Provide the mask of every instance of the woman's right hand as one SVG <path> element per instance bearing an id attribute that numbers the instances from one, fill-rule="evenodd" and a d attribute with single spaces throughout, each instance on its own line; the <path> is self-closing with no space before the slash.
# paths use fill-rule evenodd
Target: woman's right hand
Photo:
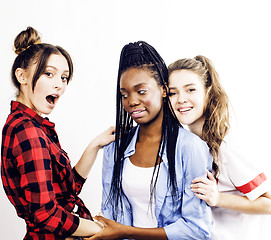
<path id="1" fill-rule="evenodd" d="M 211 172 L 207 171 L 207 177 L 209 178 L 204 177 L 200 177 L 196 178 L 192 181 L 191 189 L 195 194 L 198 198 L 203 200 L 210 206 L 217 206 L 220 197 L 220 193 L 218 189 L 216 180 L 212 174 Z"/>

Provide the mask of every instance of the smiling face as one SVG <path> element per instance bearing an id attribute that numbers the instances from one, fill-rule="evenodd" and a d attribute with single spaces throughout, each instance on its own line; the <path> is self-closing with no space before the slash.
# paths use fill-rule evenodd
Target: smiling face
<path id="1" fill-rule="evenodd" d="M 151 76 L 148 70 L 142 69 L 130 68 L 121 75 L 120 82 L 120 91 L 122 95 L 122 103 L 124 108 L 136 123 L 141 124 L 148 124 L 152 122 L 156 119 L 162 119 L 162 108 L 163 90 L 162 86 L 158 85 L 156 80 Z"/>
<path id="2" fill-rule="evenodd" d="M 186 70 L 175 70 L 170 74 L 169 78 L 169 82 L 170 100 L 175 113 L 179 121 L 183 124 L 188 126 L 190 130 L 197 129 L 201 131 L 204 121 L 204 113 L 206 101 L 206 89 L 200 76 L 192 71 Z"/>
<path id="3" fill-rule="evenodd" d="M 18 74 L 17 77 L 19 82 L 21 83 L 20 90 L 21 91 L 17 99 L 19 101 L 27 106 L 33 110 L 40 115 L 43 114 L 47 114 L 51 113 L 55 106 L 59 98 L 65 91 L 67 86 L 67 82 L 69 75 L 69 67 L 66 59 L 63 55 L 57 54 L 52 54 L 49 58 L 44 72 L 39 78 L 36 83 L 33 91 L 32 88 L 32 81 L 34 73 L 36 68 L 36 64 L 32 65 L 28 71 L 21 69 L 17 70 Z"/>

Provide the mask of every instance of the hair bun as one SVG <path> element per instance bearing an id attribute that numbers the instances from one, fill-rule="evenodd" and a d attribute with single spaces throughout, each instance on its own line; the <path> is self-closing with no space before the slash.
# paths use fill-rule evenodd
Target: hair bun
<path id="1" fill-rule="evenodd" d="M 38 32 L 33 28 L 32 27 L 28 27 L 27 29 L 18 34 L 14 41 L 14 45 L 15 53 L 18 55 L 29 47 L 35 44 L 41 43 L 41 39 Z"/>

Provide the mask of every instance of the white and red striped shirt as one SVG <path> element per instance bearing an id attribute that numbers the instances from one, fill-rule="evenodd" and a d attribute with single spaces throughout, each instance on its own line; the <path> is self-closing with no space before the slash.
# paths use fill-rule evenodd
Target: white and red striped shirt
<path id="1" fill-rule="evenodd" d="M 254 200 L 266 192 L 270 191 L 270 182 L 268 182 L 266 176 L 257 164 L 259 163 L 259 159 L 254 159 L 249 148 L 241 150 L 240 143 L 233 143 L 229 136 L 226 136 L 225 141 L 221 144 L 219 158 L 221 162 L 220 171 L 218 178 L 218 188 L 220 192 L 243 196 L 247 196 L 250 200 Z M 253 215 L 245 214 L 223 208 L 213 207 L 212 211 L 214 223 L 212 236 L 212 240 L 233 240 L 238 239 L 253 240 L 258 239 L 265 240 L 270 239 L 270 235 L 267 236 L 269 227 L 271 226 L 271 217 L 266 215 Z"/>

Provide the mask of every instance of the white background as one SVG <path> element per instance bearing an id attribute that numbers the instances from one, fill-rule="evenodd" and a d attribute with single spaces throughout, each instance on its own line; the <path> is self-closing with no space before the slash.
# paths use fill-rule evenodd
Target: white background
<path id="1" fill-rule="evenodd" d="M 222 83 L 230 98 L 235 112 L 235 125 L 242 134 L 238 140 L 245 149 L 252 152 L 256 164 L 266 169 L 270 174 L 271 163 L 270 152 L 271 116 L 270 112 L 271 82 L 270 72 L 271 58 L 271 18 L 269 1 L 229 0 L 225 1 L 215 0 L 122 0 L 76 0 L 48 0 L 44 1 L 30 0 L 12 0 L 6 1 L 0 0 L 0 70 L 1 75 L 0 100 L 0 125 L 1 129 L 9 112 L 10 100 L 14 99 L 15 91 L 11 84 L 10 70 L 14 60 L 13 41 L 17 34 L 28 26 L 36 28 L 42 35 L 43 42 L 47 42 L 64 47 L 72 56 L 75 67 L 74 77 L 62 99 L 54 111 L 48 118 L 55 123 L 62 147 L 68 152 L 73 166 L 77 161 L 90 140 L 115 122 L 115 90 L 120 50 L 127 43 L 142 40 L 146 41 L 155 47 L 164 59 L 167 65 L 180 58 L 191 57 L 201 54 L 212 60 L 220 76 Z M 2 187 L 0 187 L 0 239 L 22 239 L 25 232 L 25 222 L 18 218 L 13 207 L 6 198 Z M 100 152 L 98 158 L 80 196 L 94 215 L 99 212 L 101 197 L 101 164 L 102 152 Z"/>

